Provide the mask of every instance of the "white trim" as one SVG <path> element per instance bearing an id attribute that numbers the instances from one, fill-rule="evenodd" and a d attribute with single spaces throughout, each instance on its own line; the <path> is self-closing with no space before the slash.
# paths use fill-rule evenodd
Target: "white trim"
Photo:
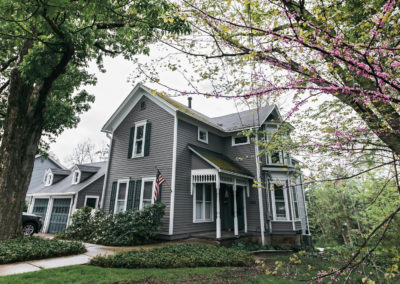
<path id="1" fill-rule="evenodd" d="M 133 143 L 132 148 L 132 154 L 131 158 L 135 158 L 144 157 L 145 146 L 146 142 L 146 136 L 147 120 L 141 120 L 143 121 L 136 122 L 134 123 L 135 127 Z M 142 141 L 141 150 L 140 154 L 136 154 L 136 145 L 137 139 L 138 127 L 143 127 L 143 134 L 141 140 Z"/>
<path id="2" fill-rule="evenodd" d="M 43 196 L 47 197 L 51 196 L 68 195 L 73 195 L 77 193 L 78 192 L 68 192 L 56 193 L 52 193 L 47 192 L 43 193 L 39 193 L 27 194 L 27 196 L 38 197 L 42 198 Z"/>
<path id="3" fill-rule="evenodd" d="M 271 186 L 272 185 L 277 185 L 282 186 L 283 196 L 284 194 L 285 212 L 285 218 L 281 217 L 278 218 L 276 215 L 275 193 L 275 186 L 274 186 L 272 191 L 271 189 L 271 200 L 273 212 L 273 220 L 276 221 L 291 221 L 290 219 L 290 215 L 288 203 L 287 188 L 285 191 L 285 185 L 283 185 L 279 183 L 275 183 L 272 181 L 270 181 Z"/>
<path id="4" fill-rule="evenodd" d="M 129 179 L 121 179 L 117 181 L 117 187 L 114 204 L 114 214 L 117 213 L 117 209 L 118 199 L 119 201 L 118 197 L 120 188 L 120 184 L 124 183 L 126 184 L 126 188 L 124 200 L 125 200 L 124 209 L 123 208 L 122 212 L 126 211 L 127 204 L 127 200 L 129 185 Z"/>
<path id="5" fill-rule="evenodd" d="M 202 212 L 204 216 L 204 219 L 197 219 L 196 214 L 196 208 L 197 202 L 196 198 L 197 184 L 196 185 L 194 188 L 193 197 L 193 223 L 207 223 L 214 222 L 214 188 L 213 183 L 197 183 L 202 186 L 203 195 L 202 206 Z M 206 193 L 205 195 L 206 190 L 205 189 L 207 184 L 211 186 L 211 205 L 210 210 L 211 210 L 209 219 L 205 219 L 205 206 L 206 208 L 205 203 L 206 203 L 205 199 Z"/>
<path id="6" fill-rule="evenodd" d="M 193 147 L 188 146 L 189 150 L 190 150 L 213 167 L 219 172 L 231 175 L 233 175 L 241 177 L 250 179 L 254 179 L 254 177 L 241 174 L 229 171 L 223 170 L 222 170 L 216 165 L 202 156 L 202 155 L 192 148 Z M 200 170 L 203 171 L 205 170 Z"/>
<path id="7" fill-rule="evenodd" d="M 107 138 L 111 139 L 110 140 L 110 148 L 109 150 L 107 164 L 106 164 L 104 180 L 102 192 L 101 196 L 101 200 L 100 208 L 104 208 L 105 198 L 105 192 L 107 187 L 108 177 L 108 170 L 110 166 L 111 160 L 111 154 L 113 143 L 113 133 L 110 138 L 109 133 L 106 133 Z"/>
<path id="8" fill-rule="evenodd" d="M 54 178 L 54 174 L 52 173 L 51 169 L 47 169 L 45 172 L 44 179 L 43 177 L 44 185 L 47 186 L 51 186 L 53 183 Z"/>
<path id="9" fill-rule="evenodd" d="M 80 183 L 81 177 L 81 171 L 78 168 L 74 169 L 74 170 L 72 174 L 72 184 L 75 185 Z M 78 174 L 77 180 L 76 181 L 75 175 Z"/>
<path id="10" fill-rule="evenodd" d="M 246 189 L 244 187 L 243 190 L 243 198 L 242 196 L 243 200 L 243 210 L 244 226 L 244 232 L 247 233 L 248 231 L 247 214 L 246 193 Z"/>
<path id="11" fill-rule="evenodd" d="M 221 238 L 221 227 L 220 208 L 220 179 L 219 175 L 217 175 L 216 186 L 216 197 L 217 201 L 216 208 L 216 237 L 217 239 Z"/>
<path id="12" fill-rule="evenodd" d="M 148 89 L 139 82 L 128 95 L 104 125 L 101 130 L 102 132 L 111 133 L 123 122 L 126 117 L 136 105 L 142 97 L 146 97 L 161 107 L 169 113 L 173 115 L 175 114 L 177 109 L 162 99 L 157 97 L 157 95 L 153 95 L 149 89 Z"/>
<path id="13" fill-rule="evenodd" d="M 250 144 L 250 138 L 249 136 L 245 136 L 235 135 L 237 136 L 232 136 L 232 146 L 238 146 Z M 240 138 L 242 137 L 246 137 L 247 139 L 247 141 L 243 143 L 237 143 L 235 142 L 235 138 Z"/>
<path id="14" fill-rule="evenodd" d="M 169 227 L 169 235 L 173 235 L 174 221 L 175 194 L 176 174 L 177 149 L 177 141 L 178 123 L 178 119 L 176 113 L 174 116 L 174 129 L 173 142 L 172 163 L 171 187 L 170 200 L 170 206 Z"/>
<path id="15" fill-rule="evenodd" d="M 234 199 L 234 234 L 236 237 L 239 233 L 238 224 L 237 207 L 237 190 L 236 179 L 234 179 L 233 191 Z"/>
<path id="16" fill-rule="evenodd" d="M 141 188 L 140 201 L 139 210 L 142 210 L 143 208 L 143 203 L 144 187 L 144 183 L 147 182 L 151 181 L 152 183 L 152 189 L 151 200 L 151 204 L 154 204 L 154 194 L 155 184 L 156 178 L 154 177 L 144 177 L 146 178 L 142 178 L 141 183 Z"/>
<path id="17" fill-rule="evenodd" d="M 208 130 L 205 129 L 201 127 L 198 127 L 197 135 L 198 133 L 197 139 L 198 141 L 208 144 L 208 137 L 209 135 Z M 205 138 L 204 140 L 200 138 L 200 132 L 205 132 L 206 136 L 206 140 Z"/>
<path id="18" fill-rule="evenodd" d="M 264 214 L 263 201 L 262 194 L 262 190 L 259 185 L 258 188 L 258 197 L 259 205 L 260 221 L 261 239 L 262 245 L 265 245 L 265 233 L 264 235 L 265 229 Z M 255 151 L 257 175 L 257 183 L 258 185 L 261 181 L 261 176 L 259 158 L 258 139 L 258 134 L 256 130 L 255 145 Z"/>
<path id="19" fill-rule="evenodd" d="M 90 195 L 86 195 L 85 197 L 84 206 L 87 206 L 87 200 L 88 198 L 92 198 L 96 199 L 95 208 L 93 209 L 98 209 L 99 205 L 99 196 Z"/>

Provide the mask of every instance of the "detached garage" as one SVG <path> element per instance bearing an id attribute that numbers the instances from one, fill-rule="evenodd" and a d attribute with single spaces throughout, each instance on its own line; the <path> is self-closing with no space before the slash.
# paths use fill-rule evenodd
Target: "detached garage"
<path id="1" fill-rule="evenodd" d="M 106 162 L 93 163 L 80 165 L 76 165 L 69 170 L 52 168 L 46 170 L 44 174 L 43 183 L 39 186 L 29 191 L 27 196 L 31 197 L 28 212 L 41 216 L 43 221 L 42 232 L 54 234 L 63 230 L 69 225 L 72 213 L 84 206 L 89 206 L 94 209 L 98 209 L 104 181 Z"/>

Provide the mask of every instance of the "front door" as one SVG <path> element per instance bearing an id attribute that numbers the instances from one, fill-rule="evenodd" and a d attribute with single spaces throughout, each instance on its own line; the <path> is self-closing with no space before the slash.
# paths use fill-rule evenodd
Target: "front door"
<path id="1" fill-rule="evenodd" d="M 221 229 L 228 231 L 234 231 L 234 204 L 233 185 L 221 183 L 220 195 L 221 207 Z M 236 196 L 237 198 L 237 208 L 238 226 L 239 230 L 244 230 L 244 223 L 243 192 L 243 187 L 237 186 Z"/>
<path id="2" fill-rule="evenodd" d="M 56 198 L 53 202 L 53 207 L 50 219 L 50 222 L 48 232 L 54 234 L 59 232 L 65 229 L 66 227 L 69 213 L 71 198 Z"/>

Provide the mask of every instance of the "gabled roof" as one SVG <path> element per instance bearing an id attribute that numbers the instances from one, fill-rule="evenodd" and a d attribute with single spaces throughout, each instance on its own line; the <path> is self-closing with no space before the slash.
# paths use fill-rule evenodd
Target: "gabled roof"
<path id="1" fill-rule="evenodd" d="M 38 153 L 35 157 L 35 159 L 40 158 L 46 160 L 46 159 L 50 161 L 57 166 L 62 169 L 65 169 L 65 166 L 60 163 L 52 154 L 49 154 L 46 158 L 39 154 Z"/>
<path id="2" fill-rule="evenodd" d="M 70 175 L 71 171 L 70 170 L 55 168 L 50 168 L 51 172 L 55 175 L 67 176 Z"/>
<path id="3" fill-rule="evenodd" d="M 107 162 L 99 162 L 95 163 L 85 164 L 81 166 L 95 168 L 93 167 L 99 168 L 97 172 L 88 178 L 78 184 L 72 184 L 73 175 L 71 171 L 69 175 L 60 181 L 56 183 L 49 186 L 41 185 L 28 191 L 28 196 L 35 195 L 41 195 L 64 194 L 74 194 L 80 191 L 92 183 L 105 175 L 105 171 Z"/>
<path id="4" fill-rule="evenodd" d="M 182 113 L 223 132 L 232 132 L 259 126 L 264 123 L 273 110 L 277 110 L 276 106 L 266 106 L 256 109 L 249 110 L 223 116 L 211 118 L 174 100 L 166 95 L 153 91 L 139 83 L 135 87 L 126 98 L 102 128 L 102 131 L 109 133 L 113 132 L 138 102 L 142 96 L 145 96 L 169 112 L 174 115 L 178 112 Z"/>
<path id="5" fill-rule="evenodd" d="M 242 167 L 232 160 L 224 155 L 195 145 L 189 144 L 188 147 L 191 151 L 197 155 L 219 171 L 227 173 L 237 174 L 243 176 L 250 178 L 253 178 L 252 174 L 246 169 Z"/>
<path id="6" fill-rule="evenodd" d="M 77 168 L 82 172 L 92 173 L 96 173 L 100 168 L 100 167 L 85 165 L 87 164 L 79 164 L 81 165 L 76 165 Z"/>

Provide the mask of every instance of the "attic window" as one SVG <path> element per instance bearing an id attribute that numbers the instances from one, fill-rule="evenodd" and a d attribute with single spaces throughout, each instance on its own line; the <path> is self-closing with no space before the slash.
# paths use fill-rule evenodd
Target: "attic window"
<path id="1" fill-rule="evenodd" d="M 51 172 L 47 172 L 45 175 L 45 180 L 44 178 L 45 186 L 49 186 L 52 185 L 53 179 L 53 173 Z"/>
<path id="2" fill-rule="evenodd" d="M 198 130 L 198 141 L 203 142 L 208 144 L 208 131 L 199 127 Z"/>
<path id="3" fill-rule="evenodd" d="M 244 136 L 242 135 L 240 136 L 232 137 L 232 146 L 235 146 L 249 144 L 250 142 L 250 140 L 248 136 Z"/>
<path id="4" fill-rule="evenodd" d="M 147 109 L 146 108 L 146 102 L 144 101 L 142 101 L 140 105 L 140 109 L 143 110 Z"/>
<path id="5" fill-rule="evenodd" d="M 81 172 L 79 170 L 75 170 L 77 171 L 74 171 L 72 180 L 72 184 L 78 184 L 80 181 Z"/>

